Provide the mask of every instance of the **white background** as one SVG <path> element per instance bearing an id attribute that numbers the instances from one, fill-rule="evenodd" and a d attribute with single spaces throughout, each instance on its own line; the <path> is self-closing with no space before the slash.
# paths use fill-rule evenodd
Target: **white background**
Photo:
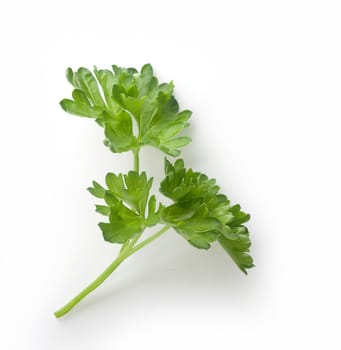
<path id="1" fill-rule="evenodd" d="M 1 142 L 0 348 L 5 350 L 132 349 L 340 349 L 340 219 L 340 187 L 341 6 L 339 1 L 131 1 L 98 1 L 10 1 L 0 4 L 1 66 Z M 95 200 L 85 190 L 94 178 L 101 182 L 107 171 L 125 171 L 131 168 L 131 155 L 112 155 L 102 144 L 102 131 L 93 121 L 65 114 L 57 104 L 63 97 L 70 97 L 71 89 L 64 76 L 64 68 L 81 66 L 107 68 L 112 64 L 140 67 L 147 62 L 152 63 L 160 81 L 174 80 L 180 107 L 193 110 L 190 133 L 194 141 L 182 153 L 187 164 L 215 178 L 233 202 L 239 202 L 251 215 L 252 252 L 257 266 L 245 277 L 217 245 L 207 252 L 194 249 L 173 232 L 169 232 L 125 263 L 99 288 L 64 318 L 56 320 L 52 313 L 90 282 L 111 262 L 119 248 L 104 242 L 96 225 L 100 218 L 94 211 Z M 141 165 L 158 181 L 162 177 L 163 154 L 146 148 L 142 153 Z"/>

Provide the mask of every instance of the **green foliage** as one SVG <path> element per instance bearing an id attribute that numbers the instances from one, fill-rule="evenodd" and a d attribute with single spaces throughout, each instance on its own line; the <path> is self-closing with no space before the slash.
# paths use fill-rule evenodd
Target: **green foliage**
<path id="1" fill-rule="evenodd" d="M 96 205 L 96 211 L 101 214 L 108 217 L 109 222 L 102 222 L 98 224 L 101 229 L 105 240 L 112 243 L 124 243 L 132 238 L 136 235 L 142 233 L 145 227 L 150 227 L 155 225 L 160 222 L 162 208 L 161 204 L 157 205 L 155 196 L 148 197 L 154 179 L 147 179 L 145 171 L 140 174 L 134 171 L 129 171 L 127 175 L 108 173 L 105 179 L 107 187 L 106 189 L 94 181 L 92 187 L 88 188 L 89 192 L 98 198 L 104 199 L 106 205 Z M 146 216 L 146 208 L 148 204 L 148 213 Z"/>
<path id="2" fill-rule="evenodd" d="M 149 145 L 157 148 L 169 155 L 176 156 L 180 154 L 180 148 L 188 144 L 192 140 L 187 136 L 179 136 L 185 127 L 189 126 L 188 120 L 192 114 L 189 110 L 180 111 L 178 104 L 173 94 L 174 87 L 173 82 L 159 84 L 150 64 L 145 64 L 139 73 L 135 68 L 121 68 L 113 65 L 111 70 L 98 70 L 95 66 L 94 73 L 85 68 L 81 68 L 74 72 L 71 68 L 67 68 L 66 75 L 68 80 L 74 88 L 72 95 L 73 99 L 63 99 L 60 104 L 65 111 L 76 115 L 95 119 L 98 124 L 104 128 L 105 138 L 104 142 L 114 154 L 136 149 L 144 145 Z M 137 124 L 138 132 L 135 136 L 133 132 L 133 123 Z"/>
<path id="3" fill-rule="evenodd" d="M 147 177 L 145 172 L 139 173 L 139 149 L 145 145 L 156 147 L 168 155 L 178 156 L 181 148 L 191 141 L 190 137 L 181 135 L 182 131 L 189 126 L 190 110 L 181 111 L 173 94 L 174 87 L 173 82 L 159 84 L 150 64 L 145 64 L 139 72 L 133 68 L 123 68 L 113 65 L 111 70 L 99 70 L 95 67 L 93 73 L 84 67 L 74 71 L 68 67 L 66 74 L 67 79 L 73 87 L 72 98 L 61 100 L 61 107 L 68 113 L 94 119 L 104 130 L 105 137 L 104 144 L 114 153 L 132 151 L 134 156 L 134 171 L 123 174 L 108 173 L 105 178 L 105 187 L 94 181 L 88 191 L 103 202 L 96 205 L 96 211 L 105 218 L 99 225 L 105 241 L 122 245 L 118 256 L 99 277 L 68 303 L 55 313 L 56 317 L 61 317 L 72 309 L 76 304 L 97 287 L 128 257 L 156 239 L 169 229 L 172 228 L 193 246 L 202 249 L 209 249 L 216 240 L 245 274 L 253 265 L 253 258 L 249 255 L 250 241 L 248 229 L 244 224 L 249 220 L 250 216 L 242 211 L 239 205 L 231 205 L 227 197 L 219 192 L 215 179 L 210 179 L 204 174 L 185 168 L 183 159 L 178 159 L 173 164 L 165 159 L 165 176 L 160 185 L 160 192 L 174 202 L 166 207 L 157 201 L 155 195 L 151 194 L 153 179 Z M 159 224 L 164 225 L 160 230 L 143 240 L 139 241 L 145 229 Z"/>
<path id="4" fill-rule="evenodd" d="M 167 207 L 157 203 L 155 195 L 149 196 L 153 179 L 148 179 L 145 172 L 130 171 L 127 175 L 108 173 L 105 178 L 107 189 L 95 182 L 89 190 L 95 197 L 104 199 L 105 205 L 96 205 L 96 211 L 109 219 L 99 224 L 105 240 L 114 243 L 125 243 L 142 233 L 146 227 L 151 227 L 161 223 L 169 225 L 192 245 L 201 249 L 209 249 L 213 241 L 218 241 L 238 266 L 244 272 L 253 266 L 253 261 L 248 253 L 250 245 L 249 232 L 243 224 L 251 217 L 241 211 L 239 205 L 232 206 L 226 196 L 219 193 L 219 189 L 214 179 L 210 179 L 204 174 L 185 168 L 183 160 L 179 159 L 173 164 L 165 160 L 165 177 L 160 186 L 160 192 L 175 202 Z M 66 72 L 67 79 L 74 88 L 71 99 L 65 99 L 61 101 L 62 108 L 69 113 L 94 119 L 104 130 L 105 138 L 104 143 L 114 153 L 133 151 L 135 155 L 144 144 L 156 147 L 168 155 L 179 156 L 180 148 L 191 142 L 188 136 L 179 136 L 185 127 L 189 127 L 190 110 L 181 111 L 173 94 L 174 86 L 173 82 L 159 84 L 150 64 L 146 64 L 139 71 L 134 68 L 124 68 L 113 65 L 111 70 L 94 68 L 93 72 L 85 68 L 80 68 L 75 72 L 69 67 Z M 136 133 L 132 124 L 136 125 Z"/>
<path id="5" fill-rule="evenodd" d="M 250 268 L 254 265 L 252 259 L 248 253 L 250 245 L 250 241 L 247 228 L 242 224 L 248 221 L 250 216 L 241 211 L 239 205 L 230 206 L 230 202 L 225 195 L 219 194 L 219 189 L 214 179 L 210 179 L 204 174 L 185 169 L 183 160 L 179 159 L 173 165 L 167 160 L 165 160 L 165 169 L 166 177 L 161 183 L 160 192 L 172 199 L 175 203 L 164 209 L 162 219 L 173 228 L 190 243 L 198 248 L 205 249 L 210 248 L 210 243 L 217 240 L 227 252 L 242 271 L 246 274 L 246 269 Z"/>

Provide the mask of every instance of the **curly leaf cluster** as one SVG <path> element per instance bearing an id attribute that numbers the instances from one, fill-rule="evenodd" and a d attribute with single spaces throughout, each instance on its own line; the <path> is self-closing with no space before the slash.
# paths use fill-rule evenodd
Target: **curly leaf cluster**
<path id="1" fill-rule="evenodd" d="M 155 225 L 160 221 L 162 205 L 156 208 L 156 199 L 153 194 L 149 199 L 149 193 L 154 179 L 147 179 L 145 171 L 140 174 L 134 171 L 130 171 L 127 175 L 108 173 L 106 176 L 106 182 L 107 188 L 103 187 L 94 180 L 93 187 L 88 188 L 89 192 L 96 197 L 104 200 L 106 205 L 96 205 L 96 211 L 101 214 L 108 217 L 109 222 L 102 222 L 98 224 L 102 232 L 105 240 L 112 243 L 124 243 L 128 241 L 138 234 L 142 233 L 146 227 L 150 227 Z M 145 213 L 148 205 L 148 214 Z"/>
<path id="2" fill-rule="evenodd" d="M 251 257 L 248 253 L 251 244 L 247 227 L 242 225 L 250 219 L 250 215 L 242 212 L 239 205 L 230 206 L 230 202 L 226 196 L 220 193 L 215 179 L 210 179 L 204 174 L 199 172 L 195 172 L 191 169 L 185 170 L 183 159 L 179 159 L 172 165 L 167 159 L 165 163 L 165 169 L 166 177 L 161 183 L 160 192 L 175 202 L 163 210 L 163 220 L 173 227 L 180 235 L 197 248 L 206 249 L 210 248 L 210 243 L 217 240 L 231 257 L 241 270 L 246 274 L 246 269 L 253 267 L 253 261 Z"/>
<path id="3" fill-rule="evenodd" d="M 188 121 L 192 112 L 188 110 L 179 111 L 179 106 L 173 94 L 174 86 L 172 82 L 159 84 L 150 64 L 145 64 L 139 72 L 134 68 L 123 68 L 113 65 L 111 70 L 98 70 L 95 66 L 94 73 L 84 67 L 74 71 L 68 67 L 66 74 L 68 80 L 74 88 L 72 95 L 73 99 L 62 99 L 61 106 L 67 112 L 76 115 L 95 119 L 98 124 L 104 128 L 105 138 L 104 144 L 109 147 L 112 152 L 117 153 L 138 149 L 144 145 L 149 145 L 157 148 L 169 155 L 176 156 L 180 154 L 180 148 L 188 144 L 192 140 L 187 136 L 178 136 L 189 125 Z M 138 134 L 134 134 L 133 122 L 137 124 Z"/>

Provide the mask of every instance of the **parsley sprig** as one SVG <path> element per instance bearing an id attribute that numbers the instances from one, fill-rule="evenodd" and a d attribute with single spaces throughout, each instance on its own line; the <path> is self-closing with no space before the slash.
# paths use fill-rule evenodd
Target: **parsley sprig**
<path id="1" fill-rule="evenodd" d="M 104 186 L 95 181 L 87 190 L 103 202 L 96 205 L 96 211 L 105 218 L 99 225 L 105 241 L 122 245 L 117 257 L 100 276 L 63 307 L 54 313 L 56 317 L 62 317 L 87 295 L 95 289 L 127 258 L 159 237 L 172 228 L 193 246 L 202 249 L 209 249 L 212 243 L 217 241 L 242 271 L 246 274 L 248 269 L 254 266 L 252 258 L 248 253 L 251 244 L 248 230 L 245 224 L 251 216 L 241 211 L 240 205 L 231 205 L 227 197 L 219 192 L 215 179 L 210 179 L 204 174 L 185 168 L 183 159 L 178 159 L 172 164 L 166 157 L 165 162 L 165 176 L 160 185 L 160 192 L 174 202 L 167 206 L 157 202 L 155 195 L 150 193 L 153 181 L 145 172 L 140 172 L 139 153 L 141 147 L 147 145 L 155 147 L 167 155 L 175 157 L 180 154 L 180 149 L 191 141 L 190 137 L 183 135 L 183 130 L 189 126 L 190 110 L 180 111 L 179 106 L 173 94 L 174 86 L 173 82 L 159 84 L 150 64 L 145 64 L 139 72 L 134 68 L 123 68 L 113 65 L 111 70 L 99 70 L 95 67 L 93 73 L 84 67 L 74 71 L 69 67 L 65 74 L 73 88 L 72 99 L 63 99 L 60 104 L 67 113 L 94 119 L 99 126 L 103 127 L 105 136 L 104 143 L 113 153 L 132 152 L 134 156 L 134 169 L 126 174 L 107 173 Z M 162 224 L 161 229 L 147 238 L 141 239 L 145 229 Z"/>

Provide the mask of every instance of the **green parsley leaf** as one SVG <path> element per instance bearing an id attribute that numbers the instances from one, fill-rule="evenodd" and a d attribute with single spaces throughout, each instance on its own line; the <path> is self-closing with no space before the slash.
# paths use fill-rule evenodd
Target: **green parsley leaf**
<path id="1" fill-rule="evenodd" d="M 123 243 L 132 238 L 136 234 L 143 232 L 144 226 L 144 222 L 143 217 L 139 215 L 135 212 L 127 207 L 120 201 L 110 208 L 109 223 L 99 223 L 99 227 L 102 229 L 104 239 L 109 242 L 114 243 Z"/>
<path id="2" fill-rule="evenodd" d="M 127 175 L 110 173 L 107 174 L 105 179 L 107 187 L 106 189 L 94 181 L 92 187 L 88 188 L 89 192 L 98 198 L 104 199 L 107 205 L 96 205 L 96 211 L 101 214 L 109 218 L 109 223 L 100 222 L 99 226 L 102 231 L 105 240 L 112 243 L 124 243 L 129 240 L 135 235 L 143 232 L 144 228 L 154 226 L 160 222 L 163 207 L 160 203 L 157 209 L 156 199 L 154 195 L 149 198 L 149 194 L 153 180 L 152 178 L 148 179 L 144 171 L 140 174 L 134 171 L 130 171 Z M 145 217 L 148 204 L 148 215 Z"/>
<path id="3" fill-rule="evenodd" d="M 106 183 L 108 187 L 110 193 L 112 193 L 116 198 L 125 202 L 135 210 L 140 215 L 144 216 L 150 189 L 151 189 L 153 178 L 147 179 L 145 171 L 140 174 L 134 171 L 130 171 L 127 175 L 120 174 L 116 175 L 112 173 L 108 173 L 106 176 Z"/>
<path id="4" fill-rule="evenodd" d="M 118 112 L 115 118 L 107 120 L 104 125 L 106 139 L 104 140 L 104 144 L 108 146 L 113 153 L 119 153 L 128 151 L 137 146 L 137 142 L 136 138 L 133 133 L 133 128 L 132 121 L 131 117 L 128 112 L 123 110 Z"/>
<path id="5" fill-rule="evenodd" d="M 89 187 L 88 190 L 91 194 L 98 198 L 105 198 L 106 191 L 104 187 L 103 187 L 99 184 L 97 182 L 93 181 L 93 187 Z"/>
<path id="6" fill-rule="evenodd" d="M 188 120 L 192 114 L 189 110 L 179 111 L 179 106 L 173 94 L 174 86 L 173 82 L 159 84 L 157 79 L 154 75 L 152 66 L 147 64 L 142 67 L 140 72 L 133 68 L 123 68 L 113 65 L 113 70 L 98 70 L 95 66 L 94 73 L 84 67 L 75 72 L 69 67 L 66 72 L 67 79 L 75 88 L 72 93 L 73 100 L 69 99 L 63 99 L 60 104 L 66 112 L 85 117 L 94 118 L 98 124 L 104 128 L 105 138 L 104 143 L 112 152 L 117 153 L 138 149 L 144 145 L 149 145 L 157 148 L 169 155 L 176 156 L 180 154 L 180 148 L 188 144 L 192 140 L 187 136 L 179 136 L 185 128 L 189 126 Z M 133 132 L 133 118 L 139 128 L 136 136 Z"/>
<path id="7" fill-rule="evenodd" d="M 155 226 L 155 225 L 161 221 L 162 213 L 162 212 L 164 208 L 162 204 L 160 203 L 157 209 L 157 204 L 155 195 L 152 195 L 149 200 L 148 205 L 148 215 L 145 221 L 145 225 L 149 227 Z"/>
<path id="8" fill-rule="evenodd" d="M 210 248 L 210 243 L 217 240 L 238 266 L 244 272 L 253 266 L 253 261 L 248 253 L 250 245 L 248 230 L 242 224 L 249 220 L 250 216 L 242 212 L 239 205 L 230 206 L 230 202 L 225 195 L 219 194 L 219 189 L 214 179 L 210 179 L 204 174 L 195 172 L 191 169 L 185 169 L 183 160 L 179 159 L 172 165 L 166 158 L 165 163 L 165 172 L 166 176 L 160 186 L 160 192 L 176 202 L 163 210 L 163 220 L 170 225 L 183 237 L 190 243 L 198 248 L 205 249 Z"/>

